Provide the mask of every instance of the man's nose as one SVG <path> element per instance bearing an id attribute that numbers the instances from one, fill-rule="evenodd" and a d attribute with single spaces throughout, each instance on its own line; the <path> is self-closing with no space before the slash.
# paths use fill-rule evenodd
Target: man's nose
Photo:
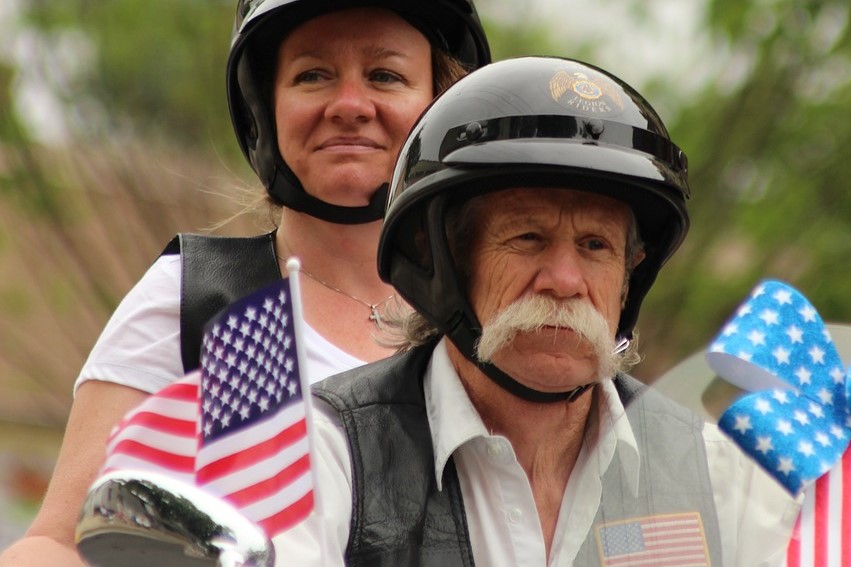
<path id="1" fill-rule="evenodd" d="M 370 97 L 368 87 L 362 80 L 351 78 L 341 78 L 326 108 L 325 114 L 327 118 L 340 120 L 346 122 L 368 121 L 375 117 L 375 106 Z"/>
<path id="2" fill-rule="evenodd" d="M 533 283 L 535 292 L 551 296 L 558 299 L 585 297 L 588 293 L 581 255 L 573 243 L 561 243 L 552 246 L 549 251 L 541 256 L 541 263 Z"/>

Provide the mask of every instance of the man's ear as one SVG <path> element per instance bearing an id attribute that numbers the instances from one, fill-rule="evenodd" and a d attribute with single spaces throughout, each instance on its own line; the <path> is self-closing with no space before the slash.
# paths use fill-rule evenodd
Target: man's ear
<path id="1" fill-rule="evenodd" d="M 625 308 L 628 296 L 629 288 L 629 284 L 632 272 L 646 257 L 646 252 L 642 249 L 633 254 L 632 265 L 628 267 L 627 276 L 624 281 L 622 292 L 621 305 L 621 309 Z"/>

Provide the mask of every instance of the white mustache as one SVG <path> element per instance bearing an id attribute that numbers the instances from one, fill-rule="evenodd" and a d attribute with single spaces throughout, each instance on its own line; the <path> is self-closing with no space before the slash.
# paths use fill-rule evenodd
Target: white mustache
<path id="1" fill-rule="evenodd" d="M 578 300 L 558 301 L 548 296 L 530 295 L 523 297 L 500 312 L 483 327 L 481 336 L 476 346 L 476 353 L 480 361 L 487 363 L 492 361 L 494 355 L 521 332 L 534 332 L 546 327 L 554 327 L 558 329 L 570 329 L 579 336 L 580 340 L 586 342 L 593 352 L 598 361 L 598 377 L 610 377 L 617 371 L 618 365 L 615 342 L 607 323 L 601 314 L 588 301 Z"/>

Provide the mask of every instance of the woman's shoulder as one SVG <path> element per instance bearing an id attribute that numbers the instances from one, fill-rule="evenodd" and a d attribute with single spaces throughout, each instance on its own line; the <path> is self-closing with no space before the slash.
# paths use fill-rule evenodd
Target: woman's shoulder
<path id="1" fill-rule="evenodd" d="M 152 393 L 182 375 L 179 338 L 180 334 L 180 258 L 176 256 L 160 256 L 121 301 L 107 323 L 79 374 L 75 389 L 85 381 L 93 379 L 127 385 Z"/>
<path id="2" fill-rule="evenodd" d="M 179 255 L 160 255 L 153 263 L 137 283 L 135 287 L 147 288 L 152 287 L 167 289 L 176 289 L 179 291 L 181 276 L 182 264 Z"/>

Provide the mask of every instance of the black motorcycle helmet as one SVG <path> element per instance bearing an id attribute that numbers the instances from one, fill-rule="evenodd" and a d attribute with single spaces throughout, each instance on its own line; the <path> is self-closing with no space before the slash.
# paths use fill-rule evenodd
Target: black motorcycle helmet
<path id="1" fill-rule="evenodd" d="M 280 155 L 277 143 L 277 131 L 272 100 L 272 90 L 276 68 L 278 48 L 285 35 L 299 25 L 322 14 L 355 7 L 382 7 L 398 13 L 426 36 L 433 47 L 442 50 L 471 70 L 490 62 L 489 46 L 472 0 L 239 0 L 227 68 L 228 101 L 232 122 L 242 151 L 266 188 L 274 202 L 328 221 L 341 224 L 359 224 L 382 219 L 386 197 L 386 186 L 377 190 L 369 205 L 361 207 L 348 207 L 329 204 L 306 193 L 301 183 Z"/>
<path id="2" fill-rule="evenodd" d="M 450 206 L 479 194 L 515 187 L 567 188 L 600 194 L 626 202 L 634 213 L 647 256 L 631 273 L 627 298 L 619 321 L 618 336 L 631 339 L 642 301 L 660 269 L 685 238 L 689 223 L 685 202 L 689 196 L 686 155 L 671 141 L 663 122 L 645 99 L 630 86 L 602 69 L 578 61 L 553 57 L 527 57 L 496 62 L 466 76 L 437 98 L 422 115 L 403 146 L 394 172 L 378 253 L 378 267 L 381 278 L 392 285 L 420 313 L 453 341 L 462 353 L 503 386 L 531 401 L 554 401 L 568 398 L 573 392 L 550 394 L 527 389 L 491 365 L 478 363 L 474 348 L 482 329 L 467 298 L 466 284 L 454 263 L 444 221 Z"/>

